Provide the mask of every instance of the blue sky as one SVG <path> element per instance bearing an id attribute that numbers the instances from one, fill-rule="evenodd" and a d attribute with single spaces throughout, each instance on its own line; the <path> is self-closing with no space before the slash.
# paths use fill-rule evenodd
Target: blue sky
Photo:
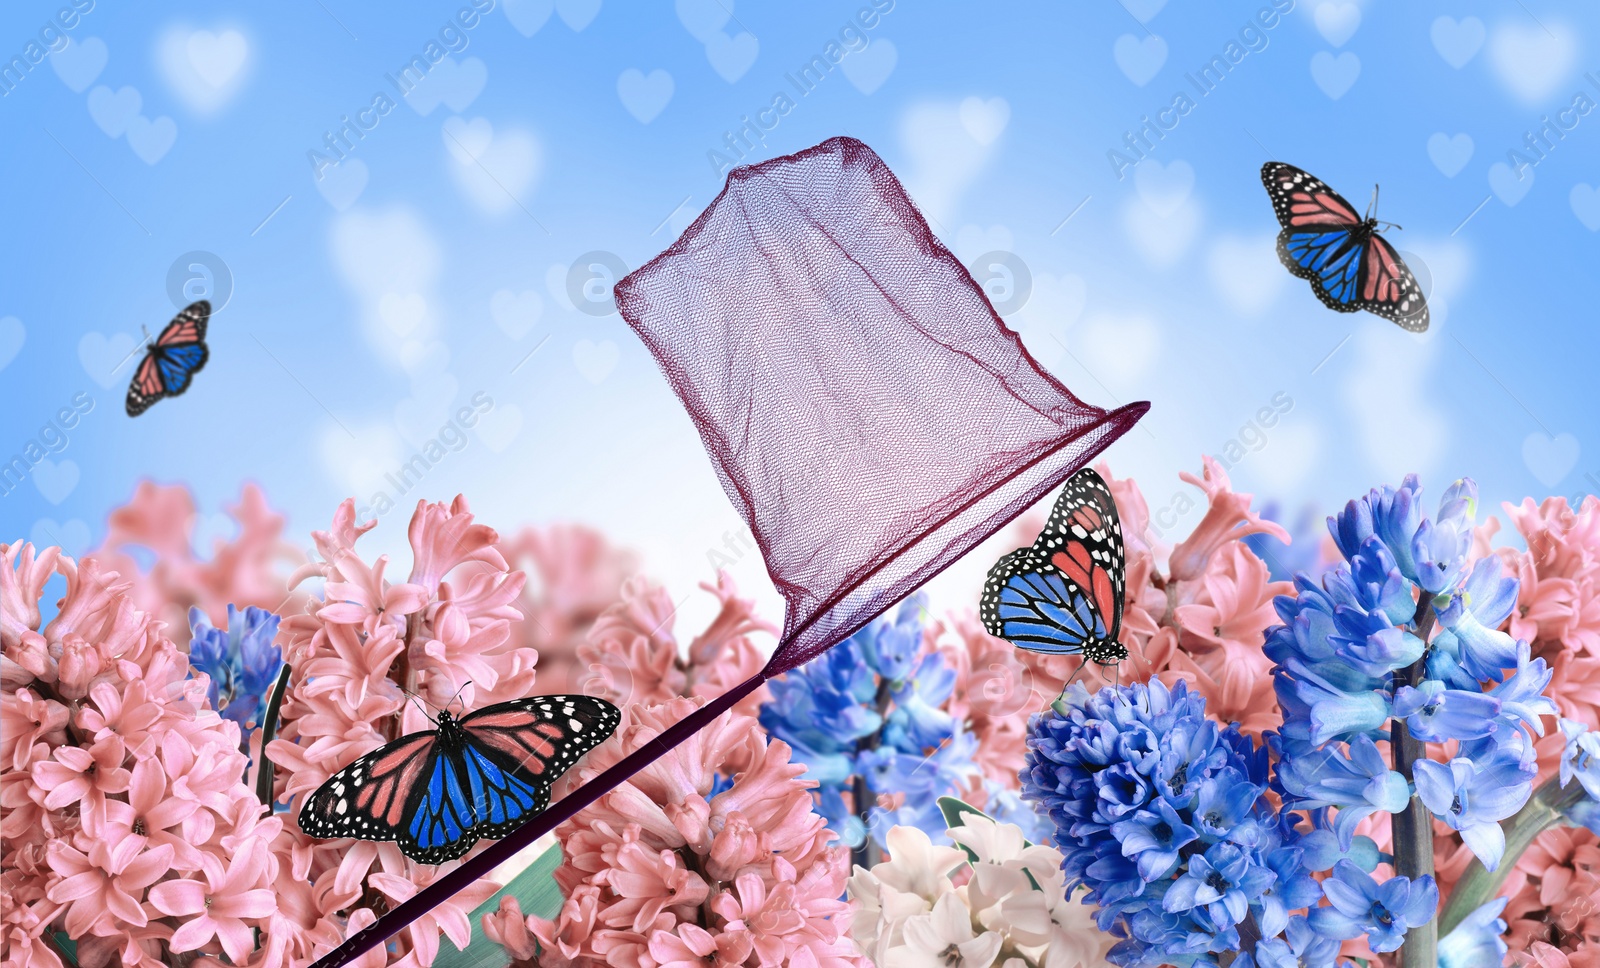
<path id="1" fill-rule="evenodd" d="M 1527 495 L 1587 493 L 1600 477 L 1600 436 L 1591 423 L 1600 219 L 1600 111 L 1600 9 L 1552 3 L 1451 3 L 1446 10 L 1356 2 L 1180 4 L 1151 0 L 964 11 L 951 4 L 684 2 L 628 6 L 614 0 L 387 5 L 340 0 L 299 0 L 276 7 L 172 2 L 157 15 L 121 4 L 10 3 L 0 15 L 0 58 L 23 58 L 0 87 L 6 160 L 0 285 L 0 458 L 38 444 L 46 459 L 0 501 L 6 535 L 57 535 L 75 552 L 103 538 L 106 515 L 144 478 L 189 484 L 202 506 L 201 538 L 225 529 L 216 514 L 247 479 L 259 482 L 299 539 L 326 524 L 340 498 L 398 491 L 387 477 L 435 440 L 438 460 L 381 520 L 372 544 L 399 550 L 410 504 L 464 492 L 491 525 L 583 520 L 636 547 L 681 596 L 710 575 L 706 553 L 737 525 L 690 426 L 648 355 L 601 299 L 615 267 L 637 267 L 667 245 L 719 191 L 727 161 L 754 162 L 846 133 L 869 143 L 900 176 L 944 242 L 976 267 L 1038 358 L 1085 399 L 1108 406 L 1148 398 L 1150 416 L 1109 453 L 1115 472 L 1136 475 L 1179 536 L 1199 519 L 1176 511 L 1177 472 L 1236 445 L 1235 484 L 1292 505 L 1334 503 L 1415 469 L 1436 494 L 1456 475 L 1476 476 L 1491 506 Z M 1267 159 L 1307 167 L 1363 208 L 1377 182 L 1393 240 L 1432 289 L 1433 328 L 1420 338 L 1372 316 L 1329 313 L 1274 258 L 1275 222 L 1256 173 Z M 113 368 L 193 294 L 212 295 L 211 360 L 189 393 L 130 421 L 121 409 L 132 362 Z M 998 548 L 984 547 L 935 587 L 961 606 Z M 833 44 L 843 59 L 801 93 L 788 78 Z M 1171 125 L 1139 160 L 1123 144 L 1149 118 Z M 388 79 L 418 56 L 431 70 L 407 97 Z M 727 141 L 747 120 L 770 127 L 735 160 Z M 1228 68 L 1204 95 L 1189 78 L 1218 57 Z M 748 555 L 732 569 L 752 589 L 765 586 L 758 561 Z M 81 412 L 66 430 L 41 430 L 77 398 Z M 476 407 L 473 427 L 448 429 L 463 406 Z"/>

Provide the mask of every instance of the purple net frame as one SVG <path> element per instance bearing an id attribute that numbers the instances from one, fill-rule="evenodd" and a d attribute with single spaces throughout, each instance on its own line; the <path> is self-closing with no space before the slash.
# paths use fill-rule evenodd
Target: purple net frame
<path id="1" fill-rule="evenodd" d="M 790 156 L 731 171 L 722 193 L 672 246 L 615 286 L 618 309 L 650 350 L 693 420 L 730 500 L 749 526 L 787 609 L 780 643 L 763 671 L 686 717 L 507 836 L 464 861 L 319 960 L 313 968 L 342 968 L 569 819 L 726 711 L 768 679 L 803 664 L 854 633 L 1063 482 L 1127 430 L 1149 409 L 1144 401 L 1108 411 L 1086 405 L 1040 367 L 998 316 L 969 272 L 935 237 L 889 168 L 864 143 L 842 136 Z"/>

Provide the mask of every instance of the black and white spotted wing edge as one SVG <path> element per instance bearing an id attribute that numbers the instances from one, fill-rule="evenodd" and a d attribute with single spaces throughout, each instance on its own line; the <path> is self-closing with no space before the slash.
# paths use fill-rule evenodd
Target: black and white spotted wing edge
<path id="1" fill-rule="evenodd" d="M 1052 563 L 1052 557 L 1072 543 L 1082 547 L 1091 561 L 1105 571 L 1111 583 L 1110 615 L 1102 617 L 1109 633 L 1104 637 L 1085 636 L 1076 650 L 1100 665 L 1114 665 L 1127 657 L 1126 647 L 1119 641 L 1125 588 L 1125 554 L 1119 515 L 1109 487 L 1093 468 L 1083 468 L 1069 479 L 1054 503 L 1050 517 L 1033 545 L 1016 550 L 1002 557 L 989 571 L 979 605 L 980 618 L 989 634 L 1023 648 L 1048 652 L 1061 652 L 1054 637 L 1024 633 L 1008 635 L 999 613 L 1001 596 L 1011 579 L 1028 573 L 1063 582 L 1064 596 L 1054 601 L 1035 588 L 1017 588 L 1013 591 L 1026 597 L 1037 612 L 1039 602 L 1076 611 L 1084 601 L 1096 608 L 1093 594 Z M 1090 506 L 1099 522 L 1079 520 L 1079 510 Z"/>
<path id="2" fill-rule="evenodd" d="M 1354 206 L 1335 190 L 1308 172 L 1293 165 L 1280 162 L 1270 162 L 1263 165 L 1261 178 L 1281 227 L 1287 229 L 1292 226 L 1291 216 L 1292 194 L 1299 191 L 1312 195 L 1321 193 L 1329 195 L 1350 211 L 1352 221 L 1341 227 L 1350 228 L 1359 223 L 1360 219 Z M 1328 228 L 1335 227 L 1331 221 Z"/>
<path id="3" fill-rule="evenodd" d="M 1427 331 L 1430 325 L 1431 317 L 1429 306 L 1416 277 L 1397 251 L 1382 235 L 1374 234 L 1368 244 L 1380 247 L 1397 269 L 1396 280 L 1402 295 L 1398 301 L 1390 302 L 1364 299 L 1359 302 L 1361 308 L 1394 322 L 1409 332 L 1421 333 Z M 1365 286 L 1365 273 L 1369 271 L 1364 264 L 1361 284 Z M 1408 310 L 1413 301 L 1421 308 Z"/>
<path id="4" fill-rule="evenodd" d="M 1126 559 L 1119 514 L 1112 493 L 1103 478 L 1092 468 L 1084 468 L 1070 479 L 1056 502 L 1041 538 L 1047 533 L 1052 534 L 1050 547 L 1051 551 L 1061 544 L 1060 535 L 1067 535 L 1086 544 L 1094 558 L 1105 566 L 1111 578 L 1116 597 L 1116 610 L 1111 622 L 1112 636 L 1118 635 L 1125 590 Z M 1077 508 L 1086 504 L 1094 506 L 1102 519 L 1103 529 L 1094 531 L 1084 529 L 1072 523 L 1071 519 Z"/>

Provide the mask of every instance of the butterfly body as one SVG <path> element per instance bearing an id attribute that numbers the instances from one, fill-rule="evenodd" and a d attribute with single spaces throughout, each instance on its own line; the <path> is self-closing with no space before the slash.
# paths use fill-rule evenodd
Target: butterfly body
<path id="1" fill-rule="evenodd" d="M 1393 321 L 1408 331 L 1423 332 L 1429 327 L 1428 304 L 1414 275 L 1380 231 L 1383 224 L 1370 212 L 1360 216 L 1349 202 L 1315 177 L 1291 165 L 1271 161 L 1262 168 L 1261 175 L 1281 227 L 1276 246 L 1280 260 L 1295 276 L 1309 280 L 1316 295 L 1326 306 L 1340 312 L 1370 311 Z"/>
<path id="2" fill-rule="evenodd" d="M 190 386 L 194 374 L 204 367 L 210 355 L 205 338 L 211 308 L 208 301 L 202 300 L 186 306 L 164 329 L 158 338 L 147 344 L 145 355 L 136 370 L 126 398 L 126 412 L 131 417 L 140 415 L 157 401 L 165 397 L 182 395 Z"/>
<path id="3" fill-rule="evenodd" d="M 480 839 L 503 837 L 546 808 L 554 781 L 583 755 L 610 736 L 621 719 L 614 705 L 589 696 L 558 695 L 529 698 L 488 706 L 458 718 L 441 711 L 436 729 L 408 734 L 360 758 L 332 776 L 307 798 L 298 814 L 301 830 L 314 837 L 396 841 L 407 858 L 434 865 L 462 856 Z"/>
<path id="4" fill-rule="evenodd" d="M 1026 650 L 1055 654 L 1080 654 L 1099 665 L 1115 665 L 1128 655 L 1120 639 L 1125 576 L 1125 559 L 1118 513 L 1108 486 L 1095 470 L 1084 468 L 1066 483 L 1042 532 L 1033 545 L 1007 554 L 990 570 L 980 602 L 980 616 L 988 632 Z"/>

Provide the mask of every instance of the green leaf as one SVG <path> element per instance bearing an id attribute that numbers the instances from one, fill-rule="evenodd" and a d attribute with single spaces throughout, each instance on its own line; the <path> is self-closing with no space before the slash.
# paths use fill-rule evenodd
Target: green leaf
<path id="1" fill-rule="evenodd" d="M 938 798 L 937 803 L 944 817 L 947 828 L 965 826 L 965 818 L 971 814 L 993 820 L 985 812 L 958 798 L 947 796 Z M 970 861 L 976 863 L 979 859 L 975 853 L 964 846 L 960 848 L 968 855 Z"/>
<path id="2" fill-rule="evenodd" d="M 502 897 L 509 895 L 516 897 L 524 915 L 533 915 L 554 920 L 565 900 L 552 876 L 562 859 L 561 847 L 557 843 L 542 854 L 528 867 L 473 911 L 469 919 L 472 930 L 472 940 L 465 951 L 459 951 L 449 942 L 441 943 L 434 964 L 435 968 L 503 968 L 507 963 L 505 950 L 486 936 L 481 929 L 482 917 L 498 909 Z"/>
<path id="3" fill-rule="evenodd" d="M 277 680 L 269 695 L 267 704 L 263 714 L 261 750 L 257 784 L 257 796 L 269 813 L 273 810 L 273 795 L 274 767 L 266 752 L 267 746 L 275 737 L 281 703 L 289 682 L 291 667 L 286 663 L 282 666 Z"/>
<path id="4" fill-rule="evenodd" d="M 966 826 L 965 818 L 974 815 L 997 822 L 982 810 L 955 797 L 945 796 L 939 798 L 937 802 L 945 819 L 947 828 Z M 970 863 L 978 863 L 980 859 L 976 853 L 964 845 L 956 844 L 966 854 Z M 1030 871 L 1024 870 L 1034 890 L 1043 890 Z M 1026 847 L 1034 846 L 1031 841 L 1023 840 Z"/>

